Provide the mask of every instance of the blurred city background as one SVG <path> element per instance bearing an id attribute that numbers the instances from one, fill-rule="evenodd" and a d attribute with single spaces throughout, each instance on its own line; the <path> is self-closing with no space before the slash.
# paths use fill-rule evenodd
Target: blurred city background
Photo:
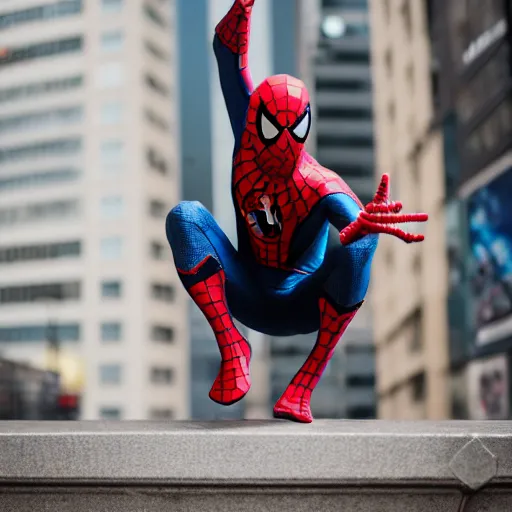
<path id="1" fill-rule="evenodd" d="M 185 293 L 174 270 L 164 228 L 166 213 L 182 199 L 199 200 L 210 210 L 236 245 L 230 178 L 233 141 L 211 46 L 214 28 L 232 4 L 230 0 L 5 0 L 0 3 L 0 419 L 221 419 L 270 417 L 273 405 L 312 348 L 315 335 L 278 339 L 245 331 L 254 348 L 253 387 L 245 400 L 225 409 L 208 400 L 208 392 L 219 368 L 220 355 L 208 324 Z M 390 173 L 393 198 L 402 200 L 406 210 L 429 213 L 425 242 L 414 247 L 382 235 L 374 264 L 369 298 L 343 338 L 314 395 L 312 405 L 315 418 L 502 419 L 510 418 L 512 330 L 512 0 L 256 0 L 253 16 L 250 64 L 256 84 L 271 74 L 286 73 L 302 78 L 311 91 L 314 122 L 308 150 L 323 164 L 341 175 L 364 202 L 369 201 L 382 172 Z"/>

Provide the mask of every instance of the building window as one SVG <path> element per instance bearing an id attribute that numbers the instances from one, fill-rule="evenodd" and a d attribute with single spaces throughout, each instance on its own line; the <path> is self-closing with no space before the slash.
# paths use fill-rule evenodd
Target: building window
<path id="1" fill-rule="evenodd" d="M 173 302 L 175 295 L 175 291 L 172 285 L 168 285 L 156 284 L 152 284 L 151 289 L 152 297 L 157 300 L 165 302 Z"/>
<path id="2" fill-rule="evenodd" d="M 66 183 L 77 180 L 81 175 L 80 171 L 73 169 L 63 169 L 59 170 L 49 171 L 0 178 L 0 192 L 13 190 L 55 185 L 61 183 Z"/>
<path id="3" fill-rule="evenodd" d="M 0 148 L 0 163 L 13 162 L 20 162 L 26 160 L 48 157 L 63 156 L 67 156 L 81 152 L 82 147 L 82 142 L 80 138 L 70 138 L 68 139 L 55 139 L 50 141 L 40 142 L 5 148 Z"/>
<path id="4" fill-rule="evenodd" d="M 334 107 L 319 107 L 318 112 L 318 117 L 322 119 L 333 119 L 340 120 L 338 119 L 351 120 L 372 120 L 373 115 L 371 107 L 366 108 L 352 107 Z"/>
<path id="5" fill-rule="evenodd" d="M 101 257 L 104 260 L 108 260 L 112 261 L 121 259 L 122 255 L 123 243 L 122 239 L 119 237 L 110 237 L 102 240 L 100 245 Z"/>
<path id="6" fill-rule="evenodd" d="M 55 18 L 64 17 L 82 12 L 82 0 L 62 0 L 44 5 L 29 8 L 0 15 L 0 30 L 3 30 L 27 23 L 43 20 L 50 20 Z"/>
<path id="7" fill-rule="evenodd" d="M 148 53 L 154 57 L 158 60 L 162 62 L 168 63 L 169 61 L 169 57 L 167 53 L 152 42 L 146 39 L 145 43 L 145 47 Z"/>
<path id="8" fill-rule="evenodd" d="M 152 242 L 151 244 L 151 248 L 150 250 L 152 258 L 160 261 L 165 259 L 166 253 L 166 247 L 162 244 L 158 242 Z"/>
<path id="9" fill-rule="evenodd" d="M 329 147 L 340 148 L 338 147 L 357 148 L 372 149 L 374 144 L 373 135 L 345 135 L 327 134 L 318 135 L 317 140 L 318 145 L 324 147 Z"/>
<path id="10" fill-rule="evenodd" d="M 124 202 L 122 196 L 113 196 L 101 199 L 101 217 L 105 219 L 117 219 L 121 218 L 124 212 Z"/>
<path id="11" fill-rule="evenodd" d="M 157 326 L 153 326 L 151 332 L 151 338 L 153 341 L 167 343 L 172 343 L 174 340 L 174 330 L 170 327 Z"/>
<path id="12" fill-rule="evenodd" d="M 154 384 L 164 385 L 168 385 L 172 383 L 174 376 L 174 372 L 172 368 L 157 367 L 153 367 L 150 374 L 151 382 Z"/>
<path id="13" fill-rule="evenodd" d="M 102 51 L 106 53 L 110 53 L 119 52 L 123 48 L 124 40 L 124 34 L 120 31 L 110 31 L 102 34 L 101 37 L 101 47 Z"/>
<path id="14" fill-rule="evenodd" d="M 0 327 L 0 342 L 36 342 L 47 341 L 50 333 L 49 330 L 52 329 L 52 333 L 55 338 L 62 342 L 75 342 L 80 340 L 80 325 L 75 323 L 73 324 L 60 324 L 51 326 L 47 324 L 4 327 Z"/>
<path id="15" fill-rule="evenodd" d="M 405 30 L 408 38 L 410 39 L 412 34 L 412 18 L 410 0 L 402 0 L 401 12 L 403 20 Z"/>
<path id="16" fill-rule="evenodd" d="M 101 155 L 101 163 L 103 172 L 109 173 L 121 171 L 124 164 L 124 153 L 125 147 L 122 141 L 116 140 L 109 141 L 106 141 L 102 143 L 100 151 Z"/>
<path id="17" fill-rule="evenodd" d="M 35 97 L 47 94 L 53 94 L 75 89 L 82 87 L 85 79 L 80 75 L 56 79 L 47 81 L 27 83 L 9 87 L 4 89 L 0 89 L 0 103 L 26 99 L 27 98 Z"/>
<path id="18" fill-rule="evenodd" d="M 146 154 L 147 160 L 150 167 L 163 175 L 167 174 L 169 168 L 167 163 L 165 159 L 153 148 L 148 148 Z"/>
<path id="19" fill-rule="evenodd" d="M 459 120 L 464 124 L 470 122 L 479 112 L 479 110 L 487 103 L 481 98 L 494 98 L 505 88 L 510 75 L 509 66 L 511 55 L 511 50 L 507 45 L 503 45 L 490 60 L 484 64 L 481 68 L 464 86 L 459 88 L 456 100 L 456 109 Z"/>
<path id="20" fill-rule="evenodd" d="M 103 298 L 120 298 L 122 294 L 122 286 L 120 281 L 105 281 L 101 283 L 101 294 Z"/>
<path id="21" fill-rule="evenodd" d="M 74 37 L 70 38 L 36 44 L 28 46 L 9 48 L 4 47 L 0 53 L 0 67 L 23 62 L 35 60 L 56 55 L 81 52 L 83 47 L 83 41 L 82 37 Z"/>
<path id="22" fill-rule="evenodd" d="M 14 304 L 29 303 L 43 300 L 70 301 L 79 299 L 81 294 L 81 289 L 80 282 L 74 281 L 63 283 L 53 283 L 32 285 L 20 286 L 12 286 L 0 288 L 0 304 Z"/>
<path id="23" fill-rule="evenodd" d="M 121 418 L 121 411 L 119 408 L 111 407 L 102 407 L 100 410 L 100 417 L 105 420 L 120 420 Z"/>
<path id="24" fill-rule="evenodd" d="M 104 104 L 101 110 L 101 123 L 105 125 L 109 125 L 120 124 L 123 120 L 123 105 L 118 102 Z"/>
<path id="25" fill-rule="evenodd" d="M 167 21 L 164 16 L 148 3 L 146 2 L 143 9 L 147 19 L 151 21 L 162 28 L 167 28 Z"/>
<path id="26" fill-rule="evenodd" d="M 121 383 L 122 371 L 120 364 L 105 364 L 100 366 L 99 371 L 99 379 L 101 384 L 110 385 L 117 385 Z"/>
<path id="27" fill-rule="evenodd" d="M 506 99 L 469 135 L 465 142 L 465 146 L 466 153 L 464 156 L 470 163 L 472 159 L 476 161 L 480 160 L 484 157 L 488 157 L 505 139 L 510 133 L 512 129 L 512 100 Z"/>
<path id="28" fill-rule="evenodd" d="M 167 97 L 171 94 L 169 88 L 153 75 L 148 72 L 145 76 L 145 81 L 147 86 L 152 90 L 163 97 Z"/>
<path id="29" fill-rule="evenodd" d="M 26 114 L 0 118 L 0 133 L 10 133 L 35 129 L 72 124 L 81 121 L 83 117 L 83 109 L 81 106 L 61 108 L 30 113 Z"/>
<path id="30" fill-rule="evenodd" d="M 123 0 L 102 0 L 102 8 L 103 12 L 110 13 L 120 12 L 122 10 L 123 4 Z"/>
<path id="31" fill-rule="evenodd" d="M 58 243 L 22 246 L 0 247 L 0 264 L 10 264 L 24 262 L 68 258 L 78 258 L 81 254 L 81 242 L 77 241 Z"/>
<path id="32" fill-rule="evenodd" d="M 347 418 L 357 420 L 364 420 L 371 419 L 375 418 L 375 409 L 370 406 L 359 406 L 355 407 L 347 407 Z"/>
<path id="33" fill-rule="evenodd" d="M 411 387 L 412 399 L 416 402 L 420 402 L 424 400 L 426 396 L 426 381 L 425 374 L 426 373 L 422 372 L 411 379 Z"/>
<path id="34" fill-rule="evenodd" d="M 384 56 L 384 60 L 386 71 L 388 78 L 392 77 L 393 71 L 393 55 L 390 48 L 388 48 L 385 52 Z"/>
<path id="35" fill-rule="evenodd" d="M 171 409 L 163 408 L 164 409 L 158 408 L 154 408 L 150 410 L 149 415 L 150 420 L 157 421 L 172 420 L 174 417 L 174 413 Z"/>
<path id="36" fill-rule="evenodd" d="M 395 104 L 393 100 L 391 100 L 388 104 L 388 115 L 389 121 L 392 125 L 394 123 L 396 114 L 396 109 Z"/>
<path id="37" fill-rule="evenodd" d="M 369 387 L 373 388 L 375 385 L 375 376 L 371 375 L 355 375 L 347 377 L 346 381 L 346 385 L 350 387 L 355 387 L 359 388 L 363 387 Z"/>
<path id="38" fill-rule="evenodd" d="M 165 203 L 162 202 L 157 200 L 152 200 L 150 203 L 150 214 L 152 217 L 159 218 L 163 218 L 167 215 L 168 211 L 167 207 L 166 207 Z"/>
<path id="39" fill-rule="evenodd" d="M 151 124 L 164 132 L 170 132 L 170 125 L 167 120 L 160 116 L 156 114 L 150 109 L 146 109 L 145 114 L 146 118 Z"/>
<path id="40" fill-rule="evenodd" d="M 97 84 L 99 88 L 105 89 L 116 88 L 122 86 L 124 81 L 124 69 L 120 63 L 110 63 L 104 65 L 99 68 L 97 76 Z"/>
<path id="41" fill-rule="evenodd" d="M 77 217 L 79 212 L 79 202 L 75 200 L 63 200 L 46 203 L 39 203 L 29 204 L 25 206 L 8 208 L 0 210 L 0 226 L 11 226 L 28 224 L 40 222 L 48 220 L 66 220 L 70 218 Z"/>
<path id="42" fill-rule="evenodd" d="M 120 323 L 110 322 L 101 324 L 101 340 L 104 342 L 116 342 L 121 341 L 122 335 L 122 327 Z"/>
<path id="43" fill-rule="evenodd" d="M 387 22 L 389 23 L 390 19 L 391 19 L 391 15 L 390 0 L 383 0 L 383 4 L 382 2 L 383 7 L 384 15 Z"/>

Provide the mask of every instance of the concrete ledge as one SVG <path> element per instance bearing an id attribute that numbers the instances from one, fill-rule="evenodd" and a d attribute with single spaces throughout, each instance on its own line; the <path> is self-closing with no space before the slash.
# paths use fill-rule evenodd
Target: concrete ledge
<path id="1" fill-rule="evenodd" d="M 493 503 L 489 511 L 512 510 L 512 422 L 392 422 L 318 421 L 309 426 L 273 421 L 203 423 L 85 422 L 48 423 L 0 422 L 0 510 L 74 510 L 147 510 L 188 510 L 380 510 L 429 510 L 455 510 L 471 495 L 471 503 Z M 488 510 L 481 504 L 476 510 Z"/>

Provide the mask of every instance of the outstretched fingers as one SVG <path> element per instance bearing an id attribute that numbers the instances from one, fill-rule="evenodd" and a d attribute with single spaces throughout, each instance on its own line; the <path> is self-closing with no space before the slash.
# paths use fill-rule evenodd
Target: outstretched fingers
<path id="1" fill-rule="evenodd" d="M 365 211 L 369 213 L 399 213 L 402 209 L 403 206 L 401 202 L 397 201 L 393 201 L 386 204 L 377 204 L 372 202 L 365 206 Z"/>
<path id="2" fill-rule="evenodd" d="M 384 224 L 379 224 L 365 223 L 365 231 L 370 233 L 383 234 L 388 234 L 396 237 L 407 243 L 422 242 L 424 239 L 424 235 L 418 234 L 414 234 L 406 232 L 398 228 L 394 227 Z"/>
<path id="3" fill-rule="evenodd" d="M 361 212 L 361 218 L 370 223 L 389 224 L 396 224 L 412 222 L 426 222 L 428 219 L 428 214 L 418 213 L 420 214 L 384 214 Z"/>
<path id="4" fill-rule="evenodd" d="M 375 195 L 372 202 L 376 204 L 380 204 L 387 203 L 389 199 L 389 181 L 390 179 L 388 174 L 383 174 L 379 186 Z"/>

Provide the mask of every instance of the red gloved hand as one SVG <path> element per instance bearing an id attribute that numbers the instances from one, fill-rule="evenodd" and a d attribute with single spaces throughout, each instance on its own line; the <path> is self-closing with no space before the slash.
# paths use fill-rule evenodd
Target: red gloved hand
<path id="1" fill-rule="evenodd" d="M 402 202 L 389 202 L 389 175 L 383 174 L 380 184 L 372 202 L 368 203 L 365 208 L 359 215 L 357 219 L 341 231 L 340 236 L 340 240 L 343 245 L 347 245 L 366 235 L 379 233 L 392 235 L 408 243 L 420 242 L 424 240 L 424 235 L 408 233 L 389 224 L 398 224 L 412 222 L 426 222 L 428 219 L 428 215 L 423 213 L 415 214 L 400 214 L 402 207 Z"/>

